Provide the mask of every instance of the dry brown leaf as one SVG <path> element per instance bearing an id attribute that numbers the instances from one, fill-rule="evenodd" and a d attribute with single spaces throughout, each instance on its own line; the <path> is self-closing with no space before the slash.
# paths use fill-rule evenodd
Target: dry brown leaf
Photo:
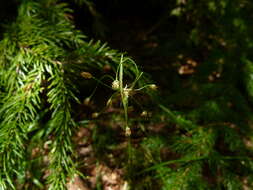
<path id="1" fill-rule="evenodd" d="M 75 176 L 77 177 L 73 177 L 75 178 L 71 180 L 67 185 L 67 189 L 70 190 L 92 190 L 86 186 L 88 185 L 85 185 L 85 184 L 79 176 Z"/>

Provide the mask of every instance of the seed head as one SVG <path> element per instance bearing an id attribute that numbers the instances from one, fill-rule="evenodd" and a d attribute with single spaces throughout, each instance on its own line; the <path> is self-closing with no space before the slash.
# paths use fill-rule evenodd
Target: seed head
<path id="1" fill-rule="evenodd" d="M 127 137 L 131 136 L 131 129 L 127 126 L 125 130 L 125 136 Z"/>
<path id="2" fill-rule="evenodd" d="M 124 88 L 123 91 L 124 96 L 127 100 L 129 96 L 130 91 L 131 93 L 131 88 Z"/>
<path id="3" fill-rule="evenodd" d="M 86 79 L 91 79 L 93 77 L 91 73 L 87 72 L 83 72 L 82 71 L 81 76 Z"/>
<path id="4" fill-rule="evenodd" d="M 90 97 L 86 97 L 88 98 L 85 98 L 83 102 L 85 106 L 86 105 L 89 105 L 90 103 Z"/>
<path id="5" fill-rule="evenodd" d="M 157 90 L 157 85 L 153 84 L 152 84 L 148 86 L 150 87 L 149 88 L 152 90 Z"/>
<path id="6" fill-rule="evenodd" d="M 92 114 L 92 118 L 97 118 L 99 115 L 99 113 L 95 112 L 93 113 Z"/>
<path id="7" fill-rule="evenodd" d="M 118 80 L 114 80 L 112 83 L 112 89 L 114 90 L 118 90 L 120 86 L 120 84 Z"/>
<path id="8" fill-rule="evenodd" d="M 142 117 L 146 117 L 148 115 L 147 111 L 143 111 L 141 114 Z"/>

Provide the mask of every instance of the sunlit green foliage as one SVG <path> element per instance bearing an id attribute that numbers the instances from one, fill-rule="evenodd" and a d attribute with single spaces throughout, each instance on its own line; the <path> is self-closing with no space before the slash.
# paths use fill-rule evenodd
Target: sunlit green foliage
<path id="1" fill-rule="evenodd" d="M 45 0 L 40 2 L 28 1 L 23 1 L 18 10 L 18 15 L 16 21 L 8 28 L 0 45 L 1 57 L 1 69 L 0 73 L 1 89 L 1 107 L 0 111 L 1 115 L 0 132 L 1 133 L 0 144 L 0 189 L 14 189 L 24 185 L 28 179 L 35 185 L 42 186 L 42 176 L 46 171 L 48 174 L 47 178 L 48 188 L 53 190 L 60 189 L 65 189 L 66 182 L 78 173 L 74 159 L 75 155 L 73 151 L 73 146 L 71 141 L 71 137 L 77 125 L 73 118 L 75 114 L 72 109 L 73 103 L 79 103 L 79 92 L 80 88 L 76 83 L 81 80 L 85 81 L 85 77 L 81 73 L 102 69 L 104 65 L 109 65 L 116 69 L 121 57 L 116 51 L 109 49 L 106 45 L 99 42 L 86 42 L 85 37 L 81 32 L 75 29 L 70 17 L 71 11 L 65 3 L 59 3 L 56 1 Z M 47 152 L 46 156 L 48 161 L 43 160 L 41 156 L 33 158 L 32 153 L 36 147 L 42 152 Z M 135 72 L 131 72 L 126 63 L 126 74 L 134 76 Z M 30 167 L 37 167 L 36 171 L 32 171 Z M 45 168 L 39 170 L 40 166 Z"/>

